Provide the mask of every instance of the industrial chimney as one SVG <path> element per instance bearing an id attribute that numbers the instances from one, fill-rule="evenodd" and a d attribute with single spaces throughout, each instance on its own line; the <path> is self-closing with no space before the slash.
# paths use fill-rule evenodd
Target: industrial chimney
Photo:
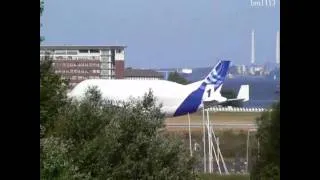
<path id="1" fill-rule="evenodd" d="M 254 37 L 254 30 L 252 30 L 251 37 L 251 64 L 254 65 L 255 61 L 255 45 L 254 42 L 255 44 Z"/>
<path id="2" fill-rule="evenodd" d="M 280 63 L 280 35 L 279 31 L 277 31 L 276 40 L 276 64 L 279 65 Z"/>

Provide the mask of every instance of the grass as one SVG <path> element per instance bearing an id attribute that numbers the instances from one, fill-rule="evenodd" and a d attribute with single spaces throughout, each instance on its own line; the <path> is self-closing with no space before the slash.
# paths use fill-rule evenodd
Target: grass
<path id="1" fill-rule="evenodd" d="M 261 116 L 261 112 L 213 112 L 209 112 L 210 121 L 212 122 L 219 123 L 255 123 L 256 118 Z M 166 124 L 175 123 L 181 123 L 187 125 L 188 125 L 188 117 L 189 116 L 186 115 L 182 116 L 166 118 L 165 121 Z M 193 123 L 201 123 L 202 125 L 202 112 L 195 112 L 197 113 L 190 114 L 190 122 Z M 181 128 L 171 127 L 167 129 L 170 131 L 178 131 L 185 132 L 189 131 L 187 126 L 185 128 Z M 202 127 L 193 127 L 192 126 L 191 131 L 202 131 Z M 242 130 L 246 130 L 248 129 L 244 129 Z"/>
<path id="2" fill-rule="evenodd" d="M 225 175 L 209 174 L 200 174 L 199 177 L 199 179 L 204 180 L 249 180 L 250 178 L 250 176 L 248 175 Z"/>
<path id="3" fill-rule="evenodd" d="M 225 159 L 229 158 L 233 159 L 236 157 L 245 158 L 246 156 L 247 138 L 247 131 L 225 130 L 221 131 L 215 131 L 216 137 L 219 137 L 220 147 L 220 149 Z M 203 136 L 202 132 L 198 131 L 200 132 L 193 132 L 191 135 L 193 148 L 196 143 L 200 147 L 199 151 L 194 151 L 195 154 L 200 154 L 198 155 L 202 157 L 203 151 Z M 182 140 L 187 148 L 189 149 L 189 136 L 187 132 L 176 131 L 176 132 L 171 131 L 169 132 L 167 131 L 168 135 L 175 137 Z M 257 145 L 254 132 L 253 131 L 250 135 L 250 150 L 251 152 L 252 148 L 256 147 Z M 206 141 L 207 139 L 207 134 L 206 136 Z"/>

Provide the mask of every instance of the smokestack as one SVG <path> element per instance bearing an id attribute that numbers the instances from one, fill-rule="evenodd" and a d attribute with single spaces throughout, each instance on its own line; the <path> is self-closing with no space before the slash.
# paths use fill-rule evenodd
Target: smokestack
<path id="1" fill-rule="evenodd" d="M 280 35 L 279 31 L 277 31 L 276 40 L 276 62 L 279 66 L 280 62 Z"/>
<path id="2" fill-rule="evenodd" d="M 254 30 L 252 30 L 251 37 L 251 64 L 254 64 L 255 62 L 255 45 L 254 42 L 255 44 L 254 37 Z"/>

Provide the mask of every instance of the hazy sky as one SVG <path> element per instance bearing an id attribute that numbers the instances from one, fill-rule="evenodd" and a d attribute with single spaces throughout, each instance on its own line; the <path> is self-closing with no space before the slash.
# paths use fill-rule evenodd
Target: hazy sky
<path id="1" fill-rule="evenodd" d="M 45 0 L 44 13 L 41 19 L 43 25 L 41 32 L 45 39 L 43 44 L 48 45 L 68 44 L 75 45 L 126 45 L 126 66 L 145 68 L 190 67 L 199 67 L 212 66 L 219 59 L 230 59 L 236 64 L 249 64 L 251 54 L 251 30 L 255 28 L 256 48 L 256 62 L 261 63 L 268 61 L 275 62 L 276 33 L 280 28 L 279 0 L 276 0 L 276 7 L 252 7 L 249 0 L 132 0 Z"/>

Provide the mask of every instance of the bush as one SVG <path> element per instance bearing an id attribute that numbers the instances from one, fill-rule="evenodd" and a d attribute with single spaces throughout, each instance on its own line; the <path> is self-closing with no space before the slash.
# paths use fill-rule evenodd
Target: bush
<path id="1" fill-rule="evenodd" d="M 133 100 L 128 103 L 121 103 L 121 107 L 115 106 L 114 102 L 102 100 L 99 92 L 94 89 L 89 89 L 85 99 L 79 102 L 73 101 L 60 110 L 53 129 L 48 134 L 51 143 L 44 143 L 42 150 L 42 175 L 43 179 L 49 179 L 53 177 L 77 177 L 99 179 L 145 179 L 149 178 L 156 179 L 194 179 L 193 169 L 196 160 L 190 156 L 182 141 L 160 132 L 160 130 L 164 125 L 164 116 L 160 112 L 160 107 L 155 106 L 155 101 L 151 92 L 145 96 L 142 100 Z M 49 166 L 46 164 L 53 164 Z"/>
<path id="2" fill-rule="evenodd" d="M 251 172 L 251 179 L 257 180 L 264 179 L 280 179 L 280 121 L 280 102 L 272 106 L 272 111 L 263 113 L 261 117 L 257 119 L 258 129 L 257 134 L 257 138 L 260 143 L 260 152 L 256 157 L 255 164 Z"/>

